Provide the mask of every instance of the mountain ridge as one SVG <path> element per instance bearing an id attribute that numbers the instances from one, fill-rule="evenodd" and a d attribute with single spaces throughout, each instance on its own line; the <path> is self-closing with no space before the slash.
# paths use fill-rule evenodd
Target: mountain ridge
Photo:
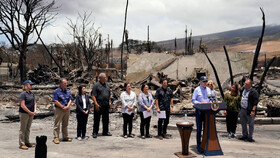
<path id="1" fill-rule="evenodd" d="M 239 29 L 226 31 L 222 32 L 214 33 L 198 36 L 193 36 L 192 38 L 194 41 L 194 49 L 198 47 L 200 42 L 200 38 L 202 38 L 202 43 L 206 45 L 211 51 L 217 50 L 221 50 L 224 44 L 225 45 L 231 46 L 241 44 L 249 44 L 256 45 L 259 37 L 261 36 L 262 26 L 254 26 L 252 27 L 241 28 Z M 280 25 L 267 25 L 265 29 L 264 35 L 263 42 L 270 41 L 279 41 L 280 39 Z M 160 41 L 156 43 L 161 46 L 162 46 L 168 50 L 173 50 L 175 49 L 174 44 L 174 40 L 163 40 L 165 41 Z M 180 50 L 185 48 L 185 38 L 179 38 L 176 40 L 177 46 L 177 50 Z"/>

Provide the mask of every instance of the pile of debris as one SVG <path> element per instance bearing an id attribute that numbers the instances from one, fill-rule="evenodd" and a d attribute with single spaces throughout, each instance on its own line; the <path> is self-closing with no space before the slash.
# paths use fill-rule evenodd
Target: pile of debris
<path id="1" fill-rule="evenodd" d="M 270 67 L 268 72 L 267 73 L 267 79 L 279 80 L 280 78 L 280 67 Z M 261 78 L 261 74 L 262 75 L 265 68 L 263 67 L 259 69 L 257 69 L 255 70 L 256 76 L 259 78 Z"/>
<path id="2" fill-rule="evenodd" d="M 60 77 L 59 76 L 56 72 L 51 69 L 50 69 L 48 65 L 40 65 L 39 63 L 38 67 L 33 70 L 30 70 L 27 75 L 29 79 L 37 84 L 42 84 L 40 83 L 47 84 L 54 83 L 58 83 Z"/>
<path id="3" fill-rule="evenodd" d="M 58 70 L 58 68 L 54 68 L 52 69 L 47 65 L 40 65 L 39 63 L 38 67 L 33 70 L 30 70 L 28 73 L 28 79 L 29 79 L 37 84 L 57 84 L 60 78 Z M 88 72 L 84 72 L 82 68 L 78 68 L 71 71 L 72 72 L 64 71 L 62 72 L 64 77 L 65 78 L 69 81 L 73 82 L 74 83 L 79 83 L 88 84 L 93 79 L 89 73 Z"/>
<path id="4" fill-rule="evenodd" d="M 82 68 L 77 68 L 79 69 L 75 69 L 70 72 L 67 76 L 66 78 L 68 78 L 66 79 L 74 83 L 81 83 L 86 84 L 91 83 L 89 82 L 93 80 L 93 76 L 92 78 L 93 75 L 91 75 L 87 72 L 84 72 Z"/>

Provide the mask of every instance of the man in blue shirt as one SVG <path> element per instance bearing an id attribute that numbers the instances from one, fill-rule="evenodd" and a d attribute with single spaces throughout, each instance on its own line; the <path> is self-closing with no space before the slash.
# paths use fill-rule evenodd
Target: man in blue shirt
<path id="1" fill-rule="evenodd" d="M 207 96 L 207 94 L 211 94 L 211 90 L 207 87 L 206 88 L 207 82 L 208 80 L 206 76 L 201 76 L 200 79 L 200 86 L 199 86 L 194 90 L 192 98 L 192 103 L 195 104 L 202 104 L 209 103 L 210 101 L 210 100 Z M 195 113 L 196 119 L 197 133 L 196 137 L 197 141 L 197 150 L 199 150 L 200 149 L 201 139 L 202 121 L 204 124 L 204 115 L 200 110 L 196 109 Z"/>
<path id="2" fill-rule="evenodd" d="M 71 141 L 73 140 L 68 137 L 68 132 L 67 128 L 69 119 L 70 111 L 70 106 L 72 102 L 73 98 L 71 94 L 69 89 L 67 89 L 67 81 L 65 78 L 61 78 L 59 82 L 60 82 L 60 87 L 56 89 L 53 93 L 53 96 L 52 101 L 53 101 L 55 105 L 54 126 L 54 140 L 53 140 L 55 144 L 59 144 L 59 138 L 60 124 L 62 121 L 62 133 L 63 141 Z"/>

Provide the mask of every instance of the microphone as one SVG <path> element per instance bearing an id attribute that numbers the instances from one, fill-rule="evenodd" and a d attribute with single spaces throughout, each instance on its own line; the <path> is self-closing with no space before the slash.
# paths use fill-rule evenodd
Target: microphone
<path id="1" fill-rule="evenodd" d="M 214 94 L 210 93 L 212 94 L 207 94 L 207 97 L 211 100 L 209 101 L 213 102 L 215 98 Z"/>

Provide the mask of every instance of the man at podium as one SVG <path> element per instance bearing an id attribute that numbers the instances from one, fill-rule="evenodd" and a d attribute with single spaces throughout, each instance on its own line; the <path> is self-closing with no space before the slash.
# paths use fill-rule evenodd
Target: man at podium
<path id="1" fill-rule="evenodd" d="M 211 95 L 211 91 L 207 86 L 206 88 L 207 82 L 208 80 L 206 76 L 201 76 L 200 79 L 200 86 L 199 86 L 194 90 L 192 98 L 192 102 L 194 105 L 197 104 L 203 104 L 211 102 L 207 95 Z M 196 136 L 197 142 L 197 149 L 199 152 L 201 141 L 201 135 L 202 127 L 202 123 L 204 123 L 204 116 L 201 112 L 200 110 L 196 109 L 195 112 L 196 120 L 197 132 Z"/>

